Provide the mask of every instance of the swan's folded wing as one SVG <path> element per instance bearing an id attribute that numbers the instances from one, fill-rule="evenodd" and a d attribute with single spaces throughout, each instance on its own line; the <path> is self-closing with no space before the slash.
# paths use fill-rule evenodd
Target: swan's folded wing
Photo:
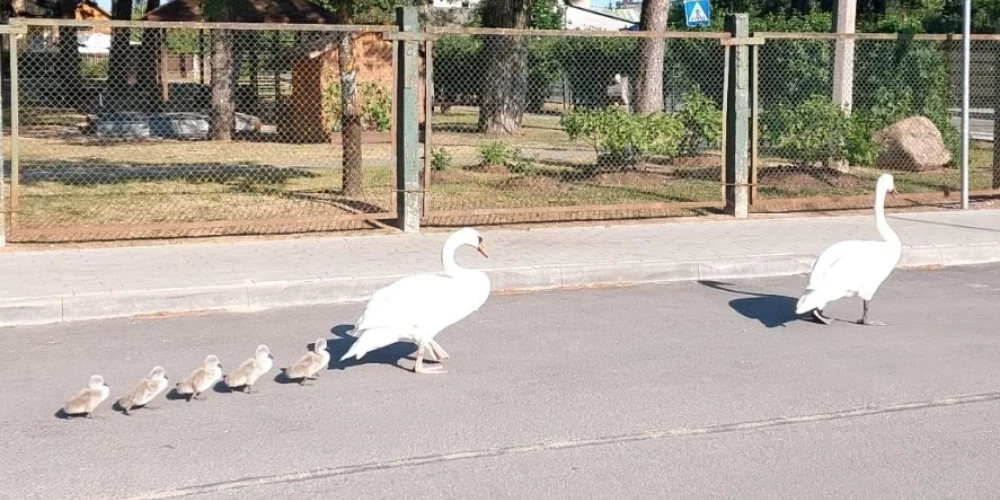
<path id="1" fill-rule="evenodd" d="M 426 274 L 404 278 L 376 292 L 369 301 L 356 327 L 359 331 L 371 328 L 386 327 L 413 327 L 413 318 L 420 318 L 452 300 L 458 287 L 454 286 L 454 279 L 439 275 Z"/>
<path id="2" fill-rule="evenodd" d="M 879 259 L 879 253 L 884 243 L 877 241 L 855 240 L 849 240 L 836 243 L 827 249 L 819 258 L 814 266 L 810 279 L 809 288 L 814 289 L 819 288 L 856 291 L 878 265 Z"/>

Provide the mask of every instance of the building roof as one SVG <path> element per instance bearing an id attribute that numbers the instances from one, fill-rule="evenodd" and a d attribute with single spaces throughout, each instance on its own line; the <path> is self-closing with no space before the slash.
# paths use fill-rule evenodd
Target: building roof
<path id="1" fill-rule="evenodd" d="M 229 0 L 231 4 L 231 16 L 221 22 L 264 23 L 303 24 L 331 24 L 336 22 L 333 15 L 308 0 Z M 206 22 L 202 9 L 203 0 L 173 0 L 146 14 L 141 20 L 160 22 Z"/>

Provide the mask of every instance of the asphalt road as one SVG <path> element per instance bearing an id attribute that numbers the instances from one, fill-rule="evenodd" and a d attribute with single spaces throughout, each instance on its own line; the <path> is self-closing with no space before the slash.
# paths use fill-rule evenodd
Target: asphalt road
<path id="1" fill-rule="evenodd" d="M 1000 265 L 895 273 L 873 302 L 871 317 L 891 323 L 886 327 L 863 327 L 842 322 L 822 327 L 790 316 L 805 276 L 729 283 L 697 283 L 493 296 L 479 313 L 437 337 L 451 355 L 445 375 L 417 375 L 394 366 L 412 367 L 411 346 L 393 346 L 360 364 L 326 371 L 313 386 L 281 385 L 272 378 L 318 337 L 327 337 L 335 360 L 351 342 L 340 337 L 362 305 L 281 310 L 264 313 L 105 321 L 0 330 L 2 468 L 0 497 L 13 499 L 160 498 L 664 498 L 995 498 L 1000 490 L 1000 329 Z M 226 370 L 237 365 L 262 341 L 272 346 L 276 367 L 250 395 L 211 393 L 206 401 L 156 400 L 154 409 L 136 411 L 131 418 L 112 411 L 111 403 L 158 363 L 176 382 L 211 353 L 219 355 Z M 112 386 L 112 396 L 92 420 L 55 418 L 56 409 L 97 372 Z M 844 300 L 826 309 L 831 316 L 857 319 L 861 302 Z"/>

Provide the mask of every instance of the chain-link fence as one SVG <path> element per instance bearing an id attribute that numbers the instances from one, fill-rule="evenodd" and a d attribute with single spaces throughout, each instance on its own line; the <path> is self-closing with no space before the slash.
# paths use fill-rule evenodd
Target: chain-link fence
<path id="1" fill-rule="evenodd" d="M 17 38 L 10 117 L 17 151 L 11 151 L 8 227 L 13 240 L 123 238 L 318 231 L 374 227 L 396 217 L 396 91 L 400 54 L 393 50 L 394 27 L 148 23 L 89 24 L 81 22 L 31 20 Z M 419 40 L 416 119 L 420 122 L 424 225 L 454 225 L 691 215 L 722 208 L 727 85 L 728 34 L 549 31 L 431 28 L 408 36 Z M 751 172 L 752 211 L 870 207 L 875 177 L 882 172 L 894 172 L 901 204 L 955 198 L 959 190 L 960 41 L 932 35 L 758 33 L 753 44 Z M 994 111 L 1000 94 L 1000 37 L 979 36 L 973 39 L 971 185 L 973 193 L 1000 188 L 1000 163 L 993 156 Z"/>
<path id="2" fill-rule="evenodd" d="M 876 177 L 883 172 L 893 173 L 900 196 L 893 201 L 899 205 L 932 202 L 954 202 L 960 190 L 960 137 L 961 67 L 960 43 L 941 36 L 907 36 L 863 33 L 850 38 L 827 34 L 768 33 L 759 35 L 767 40 L 759 49 L 758 87 L 760 139 L 755 181 L 760 210 L 851 208 L 869 207 Z M 973 120 L 973 140 L 970 158 L 970 191 L 993 189 L 992 118 Z M 990 102 L 997 82 L 991 59 L 1000 47 L 991 41 L 972 41 L 975 54 L 972 89 L 980 102 Z M 838 43 L 845 60 L 838 60 Z"/>
<path id="3" fill-rule="evenodd" d="M 118 23 L 113 27 L 59 22 L 27 21 L 27 33 L 17 38 L 18 173 L 12 195 L 11 235 L 16 239 L 52 239 L 150 237 L 310 231 L 368 227 L 376 220 L 394 217 L 392 125 L 395 78 L 392 44 L 382 36 L 393 27 L 314 27 Z"/>
<path id="4" fill-rule="evenodd" d="M 693 214 L 721 205 L 721 156 L 723 65 L 722 33 L 657 39 L 635 33 L 521 32 L 465 29 L 441 32 L 430 42 L 433 108 L 425 169 L 425 216 L 429 224 L 480 224 L 546 220 L 642 217 Z M 650 101 L 643 91 L 646 51 L 658 49 L 663 49 L 662 64 L 662 95 Z M 666 111 L 646 117 L 648 109 Z"/>

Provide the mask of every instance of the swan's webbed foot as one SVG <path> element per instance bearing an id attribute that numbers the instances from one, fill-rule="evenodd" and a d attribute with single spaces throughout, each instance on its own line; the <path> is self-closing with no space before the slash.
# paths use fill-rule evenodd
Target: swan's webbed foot
<path id="1" fill-rule="evenodd" d="M 428 345 L 421 343 L 418 348 L 417 356 L 415 362 L 414 373 L 421 374 L 440 374 L 447 373 L 441 366 L 427 367 L 423 366 L 424 355 Z"/>
<path id="2" fill-rule="evenodd" d="M 414 372 L 418 374 L 443 374 L 448 372 L 441 366 L 434 366 L 430 367 L 424 366 L 414 367 Z"/>
<path id="3" fill-rule="evenodd" d="M 434 356 L 440 360 L 450 359 L 450 356 L 436 341 L 432 340 L 429 343 Z"/>
<path id="4" fill-rule="evenodd" d="M 811 312 L 811 317 L 817 322 L 825 325 L 829 325 L 832 323 L 832 319 L 828 318 L 823 315 L 823 311 L 820 309 L 813 309 Z"/>

